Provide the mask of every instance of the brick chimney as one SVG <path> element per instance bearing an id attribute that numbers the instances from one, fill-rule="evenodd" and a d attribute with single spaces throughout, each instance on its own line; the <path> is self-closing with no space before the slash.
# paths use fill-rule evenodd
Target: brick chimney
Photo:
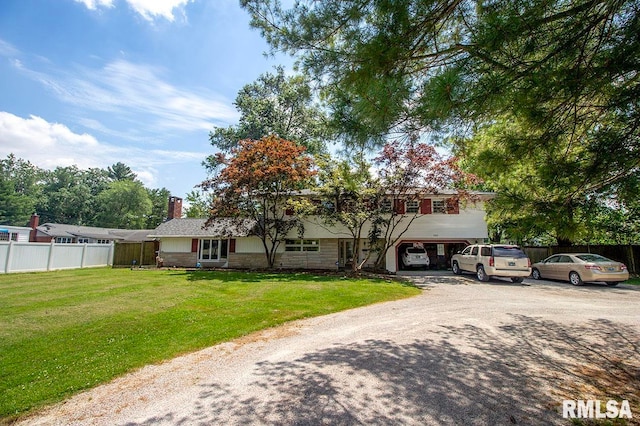
<path id="1" fill-rule="evenodd" d="M 35 212 L 31 217 L 29 223 L 29 227 L 31 228 L 29 240 L 31 242 L 35 242 L 36 240 L 37 228 L 39 225 L 39 216 Z"/>
<path id="2" fill-rule="evenodd" d="M 168 214 L 167 221 L 175 218 L 182 218 L 182 198 L 171 196 L 170 195 L 168 205 Z"/>

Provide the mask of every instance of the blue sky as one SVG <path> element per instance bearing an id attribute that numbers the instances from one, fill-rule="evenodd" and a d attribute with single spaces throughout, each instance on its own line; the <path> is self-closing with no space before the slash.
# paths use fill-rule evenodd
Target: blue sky
<path id="1" fill-rule="evenodd" d="M 0 157 L 5 158 L 10 153 L 47 169 L 74 164 L 81 168 L 105 167 L 120 161 L 130 166 L 147 186 L 153 188 L 167 187 L 174 195 L 182 197 L 206 177 L 201 161 L 214 150 L 208 142 L 208 134 L 216 126 L 226 127 L 237 123 L 239 116 L 233 103 L 239 89 L 279 63 L 291 68 L 290 58 L 265 58 L 266 44 L 257 31 L 249 28 L 249 15 L 240 8 L 238 0 L 0 0 Z"/>

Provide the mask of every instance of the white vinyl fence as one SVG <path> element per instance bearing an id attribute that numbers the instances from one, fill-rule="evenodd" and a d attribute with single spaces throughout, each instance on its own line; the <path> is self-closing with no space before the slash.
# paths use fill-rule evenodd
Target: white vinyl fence
<path id="1" fill-rule="evenodd" d="M 104 266 L 112 265 L 113 259 L 113 244 L 64 244 L 21 242 L 13 241 L 9 242 L 0 242 L 0 273 L 44 271 Z"/>

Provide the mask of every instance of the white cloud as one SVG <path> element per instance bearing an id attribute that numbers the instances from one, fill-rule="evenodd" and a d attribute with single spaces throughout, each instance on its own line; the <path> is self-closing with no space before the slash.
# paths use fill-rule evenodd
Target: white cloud
<path id="1" fill-rule="evenodd" d="M 124 60 L 117 60 L 108 64 L 100 70 L 81 68 L 73 75 L 67 73 L 56 75 L 30 70 L 21 65 L 20 70 L 45 86 L 63 101 L 93 111 L 109 112 L 113 117 L 133 122 L 138 130 L 141 122 L 151 122 L 150 128 L 144 129 L 145 132 L 159 132 L 178 129 L 187 131 L 210 130 L 215 125 L 222 123 L 228 124 L 236 121 L 240 117 L 231 102 L 205 89 L 196 92 L 176 87 L 166 82 L 162 77 L 165 70 L 151 66 L 134 64 Z M 151 120 L 139 120 L 140 116 L 147 117 L 151 116 Z"/>
<path id="2" fill-rule="evenodd" d="M 88 9 L 93 10 L 97 10 L 98 7 L 109 7 L 107 8 L 113 7 L 113 0 L 75 0 L 76 2 L 84 4 Z"/>
<path id="3" fill-rule="evenodd" d="M 0 55 L 11 57 L 12 56 L 16 56 L 20 53 L 12 44 L 0 39 Z"/>
<path id="4" fill-rule="evenodd" d="M 130 7 L 148 21 L 152 21 L 156 18 L 163 17 L 169 21 L 173 22 L 175 18 L 174 13 L 174 9 L 183 10 L 184 6 L 192 0 L 126 0 Z M 113 7 L 114 3 L 113 0 L 75 0 L 76 2 L 84 4 L 89 10 L 96 10 L 100 7 Z"/>
<path id="5" fill-rule="evenodd" d="M 120 147 L 99 141 L 93 136 L 87 133 L 77 134 L 61 123 L 51 123 L 40 117 L 32 115 L 28 118 L 23 118 L 7 112 L 0 111 L 0 157 L 3 158 L 12 153 L 44 169 L 54 169 L 55 167 L 76 165 L 83 170 L 92 167 L 105 168 L 119 161 L 123 161 L 133 169 L 145 185 L 152 187 L 158 180 L 159 172 L 157 167 L 168 164 L 191 163 L 204 159 L 207 153 L 197 152 L 150 150 L 132 147 Z"/>

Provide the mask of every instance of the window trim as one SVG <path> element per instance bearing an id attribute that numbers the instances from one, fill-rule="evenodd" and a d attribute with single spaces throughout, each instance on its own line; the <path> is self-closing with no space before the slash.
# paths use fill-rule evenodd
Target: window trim
<path id="1" fill-rule="evenodd" d="M 198 261 L 211 262 L 226 262 L 228 258 L 229 248 L 229 240 L 224 238 L 198 238 L 197 257 Z M 205 241 L 209 241 L 209 245 L 208 252 L 209 258 L 204 258 L 203 255 Z M 215 251 L 216 257 L 211 257 L 214 246 L 215 246 Z M 223 249 L 226 251 L 223 254 Z M 212 243 L 215 242 L 215 245 Z"/>

